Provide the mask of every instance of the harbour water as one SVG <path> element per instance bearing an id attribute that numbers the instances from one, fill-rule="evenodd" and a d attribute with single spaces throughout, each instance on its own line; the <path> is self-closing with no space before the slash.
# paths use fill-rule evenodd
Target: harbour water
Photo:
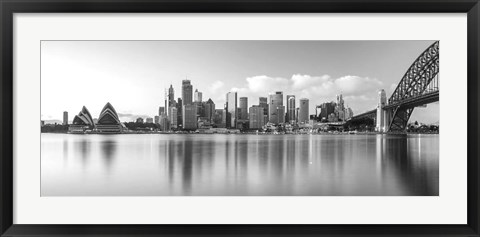
<path id="1" fill-rule="evenodd" d="M 82 135 L 41 133 L 41 196 L 164 196 L 168 195 L 223 196 L 292 196 L 430 196 L 439 194 L 439 135 L 265 135 L 223 134 L 150 134 Z"/>

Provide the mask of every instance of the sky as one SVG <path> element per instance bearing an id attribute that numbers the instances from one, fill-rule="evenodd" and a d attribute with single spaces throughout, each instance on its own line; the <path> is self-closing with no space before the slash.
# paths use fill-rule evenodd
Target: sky
<path id="1" fill-rule="evenodd" d="M 171 84 L 175 89 L 175 98 L 181 97 L 181 83 L 184 78 L 190 79 L 194 89 L 202 92 L 204 101 L 211 98 L 218 108 L 223 108 L 227 91 L 238 91 L 238 97 L 248 97 L 249 107 L 258 103 L 258 97 L 267 97 L 270 92 L 282 91 L 284 95 L 295 95 L 298 108 L 299 98 L 309 98 L 310 114 L 314 114 L 315 105 L 335 100 L 337 94 L 342 94 L 346 105 L 352 108 L 355 115 L 375 108 L 378 100 L 377 91 L 384 88 L 389 98 L 409 67 L 422 52 L 431 45 L 434 41 L 41 41 L 41 119 L 50 122 L 60 122 L 63 116 L 63 111 L 68 111 L 70 122 L 80 111 L 82 106 L 86 106 L 94 118 L 98 117 L 104 105 L 109 102 L 115 107 L 121 121 L 128 122 L 140 117 L 153 117 L 158 114 L 158 107 L 164 105 L 165 91 Z M 439 103 L 430 104 L 425 108 L 416 108 L 410 120 L 426 123 L 437 123 L 439 119 Z"/>

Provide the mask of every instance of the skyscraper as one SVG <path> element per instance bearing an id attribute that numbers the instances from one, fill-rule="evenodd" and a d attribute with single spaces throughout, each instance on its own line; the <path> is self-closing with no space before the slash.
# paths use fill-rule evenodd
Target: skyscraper
<path id="1" fill-rule="evenodd" d="M 279 110 L 283 105 L 283 92 L 277 91 L 277 92 L 269 94 L 269 122 L 276 124 L 283 123 L 284 121 L 284 114 L 285 110 L 283 106 L 283 110 Z"/>
<path id="2" fill-rule="evenodd" d="M 186 104 L 188 105 L 183 105 L 183 112 L 182 110 L 183 118 L 183 129 L 189 130 L 193 130 L 197 128 L 197 120 L 196 109 L 196 105 L 190 104 Z"/>
<path id="3" fill-rule="evenodd" d="M 249 108 L 249 128 L 252 129 L 261 129 L 264 124 L 264 114 L 263 109 L 265 108 L 258 106 L 260 105 L 253 105 L 253 106 Z"/>
<path id="4" fill-rule="evenodd" d="M 182 80 L 182 95 L 183 105 L 188 105 L 192 104 L 192 97 L 193 87 L 191 84 L 190 80 Z"/>
<path id="5" fill-rule="evenodd" d="M 176 105 L 177 111 L 177 127 L 181 127 L 183 124 L 183 102 L 181 98 L 178 98 L 177 101 Z"/>
<path id="6" fill-rule="evenodd" d="M 215 105 L 213 101 L 209 98 L 207 102 L 205 104 L 205 116 L 208 120 L 208 121 L 212 123 L 213 122 L 213 118 L 215 113 Z"/>
<path id="7" fill-rule="evenodd" d="M 334 102 L 326 102 L 328 103 L 323 103 L 321 106 L 321 111 L 319 115 L 320 119 L 320 121 L 323 120 L 328 120 L 329 115 L 335 112 L 335 106 L 336 106 Z"/>
<path id="8" fill-rule="evenodd" d="M 65 111 L 63 113 L 63 123 L 61 124 L 65 125 L 68 125 L 68 113 L 69 112 Z"/>
<path id="9" fill-rule="evenodd" d="M 240 97 L 239 99 L 240 111 L 239 115 L 239 119 L 244 120 L 248 120 L 248 97 Z"/>
<path id="10" fill-rule="evenodd" d="M 300 99 L 300 100 L 298 120 L 298 123 L 302 123 L 305 124 L 309 123 L 309 100 L 305 98 L 304 98 Z"/>
<path id="11" fill-rule="evenodd" d="M 338 94 L 337 97 L 336 112 L 335 110 L 338 119 L 341 119 L 339 120 L 344 121 L 345 117 L 344 113 L 345 111 L 344 102 L 342 94 Z"/>
<path id="12" fill-rule="evenodd" d="M 194 95 L 194 102 L 202 102 L 202 92 L 199 92 L 198 89 L 196 89 Z"/>
<path id="13" fill-rule="evenodd" d="M 266 97 L 259 97 L 259 106 L 263 108 L 264 114 L 264 119 L 265 119 L 264 123 L 267 123 L 268 121 L 269 115 L 268 117 L 269 113 L 268 98 Z"/>
<path id="14" fill-rule="evenodd" d="M 164 114 L 165 114 L 165 107 L 161 106 L 160 105 L 158 115 L 161 116 Z"/>
<path id="15" fill-rule="evenodd" d="M 170 127 L 173 128 L 177 128 L 178 122 L 177 124 L 178 118 L 177 108 L 175 107 L 169 107 L 168 120 L 169 118 L 170 123 Z"/>
<path id="16" fill-rule="evenodd" d="M 214 123 L 217 128 L 225 128 L 226 126 L 226 110 L 224 109 L 215 109 L 215 112 L 213 120 Z"/>
<path id="17" fill-rule="evenodd" d="M 236 124 L 238 116 L 237 113 L 237 92 L 229 92 L 226 94 L 226 98 L 227 122 L 227 128 L 236 128 Z"/>
<path id="18" fill-rule="evenodd" d="M 296 120 L 295 111 L 296 107 L 295 102 L 295 96 L 293 95 L 288 95 L 286 96 L 287 102 L 287 122 L 291 124 L 295 124 Z"/>
<path id="19" fill-rule="evenodd" d="M 168 107 L 171 108 L 169 107 L 174 107 L 176 106 L 176 102 L 174 96 L 174 89 L 172 85 L 170 85 L 170 88 L 168 90 Z"/>
<path id="20" fill-rule="evenodd" d="M 377 110 L 376 127 L 376 131 L 381 132 L 386 132 L 387 128 L 386 127 L 386 113 L 383 108 L 385 106 L 387 102 L 386 93 L 384 89 L 382 89 L 378 91 L 378 99 Z"/>

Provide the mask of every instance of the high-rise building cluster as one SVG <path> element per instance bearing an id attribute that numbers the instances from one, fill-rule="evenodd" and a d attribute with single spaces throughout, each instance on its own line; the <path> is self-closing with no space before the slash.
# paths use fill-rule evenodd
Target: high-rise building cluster
<path id="1" fill-rule="evenodd" d="M 326 102 L 316 106 L 315 116 L 317 121 L 322 122 L 333 122 L 346 121 L 353 117 L 353 110 L 349 107 L 345 105 L 342 94 L 336 95 L 336 101 Z"/>
<path id="2" fill-rule="evenodd" d="M 267 97 L 258 97 L 258 104 L 253 104 L 248 97 L 239 97 L 238 92 L 229 92 L 225 94 L 226 103 L 218 109 L 212 99 L 203 100 L 203 93 L 197 89 L 193 90 L 193 86 L 190 80 L 186 79 L 182 81 L 181 96 L 175 100 L 175 90 L 171 84 L 166 93 L 164 106 L 159 106 L 158 115 L 151 119 L 154 123 L 159 124 L 160 129 L 165 131 L 174 130 L 195 130 L 201 128 L 219 128 L 238 129 L 242 130 L 249 129 L 261 129 L 266 125 L 281 125 L 285 124 L 296 125 L 308 124 L 310 119 L 309 106 L 309 100 L 305 98 L 297 99 L 295 95 L 284 95 L 282 91 L 271 92 Z"/>

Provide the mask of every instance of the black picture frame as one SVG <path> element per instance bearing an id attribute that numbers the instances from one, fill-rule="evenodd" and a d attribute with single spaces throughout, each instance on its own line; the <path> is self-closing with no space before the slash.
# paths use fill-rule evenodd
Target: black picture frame
<path id="1" fill-rule="evenodd" d="M 233 0 L 229 1 L 209 0 L 145 0 L 141 1 L 129 0 L 15 0 L 0 0 L 1 14 L 1 56 L 0 61 L 1 79 L 0 164 L 0 211 L 0 236 L 61 236 L 84 235 L 93 236 L 148 235 L 171 236 L 270 236 L 277 235 L 286 236 L 327 235 L 344 236 L 369 235 L 402 236 L 480 236 L 479 227 L 479 143 L 478 136 L 480 132 L 478 124 L 480 108 L 479 59 L 479 37 L 480 5 L 478 0 L 299 0 Z M 145 12 L 192 13 L 285 13 L 289 12 L 300 13 L 468 13 L 468 125 L 468 224 L 464 225 L 25 225 L 13 224 L 13 114 L 13 13 L 82 13 L 84 12 L 111 13 Z"/>

